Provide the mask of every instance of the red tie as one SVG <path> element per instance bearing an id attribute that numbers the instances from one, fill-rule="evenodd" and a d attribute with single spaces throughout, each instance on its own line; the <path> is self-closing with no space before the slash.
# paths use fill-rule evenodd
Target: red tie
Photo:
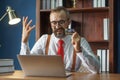
<path id="1" fill-rule="evenodd" d="M 64 48 L 63 47 L 64 41 L 60 39 L 58 42 L 58 55 L 61 55 L 64 62 Z"/>

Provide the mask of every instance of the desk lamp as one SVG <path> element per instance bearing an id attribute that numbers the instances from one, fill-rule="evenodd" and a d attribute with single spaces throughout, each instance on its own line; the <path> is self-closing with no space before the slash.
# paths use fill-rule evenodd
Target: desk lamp
<path id="1" fill-rule="evenodd" d="M 6 13 L 0 18 L 0 22 L 8 13 L 9 21 L 8 23 L 11 25 L 13 25 L 18 23 L 22 20 L 19 18 L 18 19 L 14 12 L 16 10 L 12 10 L 12 9 L 9 5 L 6 10 Z"/>

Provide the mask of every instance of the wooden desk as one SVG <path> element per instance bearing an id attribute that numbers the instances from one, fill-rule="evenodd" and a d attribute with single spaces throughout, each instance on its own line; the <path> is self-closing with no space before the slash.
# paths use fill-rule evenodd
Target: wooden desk
<path id="1" fill-rule="evenodd" d="M 92 74 L 84 73 L 74 72 L 72 76 L 65 78 L 50 77 L 25 77 L 22 71 L 15 71 L 14 73 L 10 74 L 0 74 L 0 80 L 120 80 L 120 74 Z"/>

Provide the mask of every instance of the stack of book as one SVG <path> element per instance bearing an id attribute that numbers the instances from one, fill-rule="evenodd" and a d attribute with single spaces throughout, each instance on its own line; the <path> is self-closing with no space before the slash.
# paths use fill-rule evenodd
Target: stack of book
<path id="1" fill-rule="evenodd" d="M 41 2 L 41 9 L 44 9 L 42 10 L 47 9 L 52 9 L 58 6 L 63 6 L 63 0 L 43 0 L 39 1 Z"/>
<path id="2" fill-rule="evenodd" d="M 12 59 L 0 59 L 0 73 L 5 73 L 14 72 L 14 60 Z"/>
<path id="3" fill-rule="evenodd" d="M 108 1 L 110 0 L 93 0 L 93 7 L 107 7 L 109 2 Z"/>
<path id="4" fill-rule="evenodd" d="M 100 66 L 100 73 L 109 73 L 109 49 L 97 49 L 97 55 L 99 56 Z"/>

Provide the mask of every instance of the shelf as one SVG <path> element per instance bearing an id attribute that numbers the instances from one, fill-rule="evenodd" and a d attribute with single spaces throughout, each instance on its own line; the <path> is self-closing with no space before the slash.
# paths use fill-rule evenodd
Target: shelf
<path id="1" fill-rule="evenodd" d="M 107 40 L 102 40 L 100 41 L 89 41 L 87 42 L 94 43 L 109 43 L 109 41 Z"/>
<path id="2" fill-rule="evenodd" d="M 105 12 L 109 11 L 109 7 L 102 7 L 98 8 L 66 8 L 71 12 L 73 13 L 76 12 L 74 13 L 79 12 L 103 12 L 107 11 Z M 49 14 L 50 10 L 51 9 L 46 9 L 48 10 L 40 10 L 40 12 L 48 12 Z"/>
<path id="3" fill-rule="evenodd" d="M 110 70 L 108 71 L 113 72 L 115 72 L 115 67 L 114 63 L 115 65 L 114 52 L 115 52 L 114 49 L 114 13 L 113 15 L 114 11 L 114 0 L 107 0 L 109 1 L 108 3 L 108 7 L 99 7 L 93 8 L 93 0 L 75 0 L 77 1 L 76 6 L 76 8 L 67 8 L 70 12 L 71 19 L 76 22 L 73 24 L 75 25 L 73 25 L 77 32 L 82 36 L 86 38 L 86 39 L 90 44 L 92 50 L 93 50 L 96 54 L 98 49 L 109 49 L 110 54 L 109 58 L 110 57 L 109 61 L 110 67 L 109 65 Z M 39 8 L 41 8 L 40 5 L 40 1 L 42 0 L 36 0 L 38 5 L 36 5 L 37 11 L 36 22 L 38 23 L 36 23 L 38 28 L 36 28 L 36 33 L 37 33 L 36 37 L 38 40 L 40 36 L 44 33 L 48 33 L 50 31 L 48 27 L 49 25 L 50 27 L 49 21 L 49 17 L 51 9 L 47 9 L 43 10 Z M 105 18 L 109 18 L 110 21 L 109 26 L 109 40 L 104 40 L 103 35 L 104 37 L 103 32 L 104 32 L 103 29 L 104 29 L 103 24 L 104 23 L 103 20 Z M 65 1 L 69 1 L 65 3 L 66 5 L 66 7 L 70 5 L 70 1 L 68 0 L 63 0 Z M 42 27 L 43 26 L 45 27 Z"/>

